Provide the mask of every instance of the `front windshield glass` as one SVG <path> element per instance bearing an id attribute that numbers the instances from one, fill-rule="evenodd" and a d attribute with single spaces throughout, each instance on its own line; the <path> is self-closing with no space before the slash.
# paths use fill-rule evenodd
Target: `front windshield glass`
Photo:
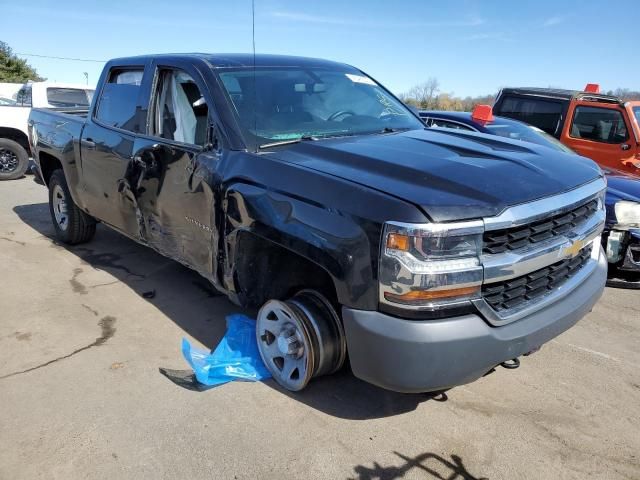
<path id="1" fill-rule="evenodd" d="M 638 123 L 639 125 L 640 123 L 640 107 L 633 107 L 633 111 L 635 116 Z"/>
<path id="2" fill-rule="evenodd" d="M 354 69 L 289 67 L 277 68 L 259 67 L 254 71 L 253 67 L 221 71 L 219 75 L 235 109 L 247 144 L 255 149 L 279 142 L 376 133 L 410 129 L 423 129 L 424 125 L 399 101 L 369 77 Z"/>
<path id="3" fill-rule="evenodd" d="M 576 153 L 564 145 L 555 138 L 536 127 L 513 122 L 504 123 L 495 123 L 486 125 L 486 127 L 493 134 L 516 140 L 524 141 L 539 144 L 566 153 Z"/>

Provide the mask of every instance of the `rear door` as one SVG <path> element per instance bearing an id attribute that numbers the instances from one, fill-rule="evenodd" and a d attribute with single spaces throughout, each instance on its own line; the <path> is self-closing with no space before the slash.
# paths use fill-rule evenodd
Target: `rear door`
<path id="1" fill-rule="evenodd" d="M 126 66 L 114 66 L 104 73 L 101 90 L 95 104 L 94 109 L 83 130 L 80 141 L 82 180 L 82 186 L 87 208 L 92 215 L 134 238 L 140 239 L 140 230 L 136 215 L 135 200 L 127 189 L 126 177 L 130 167 L 136 135 L 144 126 L 144 119 L 140 114 L 141 86 L 145 69 L 145 65 L 128 65 Z"/>
<path id="2" fill-rule="evenodd" d="M 568 117 L 562 136 L 563 143 L 582 155 L 594 160 L 602 166 L 637 174 L 637 170 L 632 163 L 637 147 L 632 127 L 624 109 L 618 105 L 579 100 L 572 102 L 570 107 Z"/>
<path id="3" fill-rule="evenodd" d="M 208 278 L 214 274 L 217 243 L 216 197 L 211 186 L 218 177 L 220 158 L 218 152 L 209 147 L 210 99 L 206 83 L 197 69 L 188 63 L 176 62 L 170 65 L 155 62 L 153 80 L 143 87 L 150 92 L 145 133 L 135 140 L 132 182 L 136 185 L 134 193 L 141 213 L 145 240 L 158 251 L 192 267 Z"/>

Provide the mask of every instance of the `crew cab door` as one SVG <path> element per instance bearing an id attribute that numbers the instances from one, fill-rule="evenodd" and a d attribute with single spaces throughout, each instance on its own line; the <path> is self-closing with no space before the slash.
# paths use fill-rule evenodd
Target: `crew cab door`
<path id="1" fill-rule="evenodd" d="M 193 268 L 206 277 L 213 279 L 217 252 L 217 238 L 216 199 L 213 189 L 220 161 L 219 153 L 209 146 L 210 104 L 206 84 L 196 69 L 189 65 L 169 66 L 155 63 L 153 81 L 149 83 L 150 100 L 145 134 L 136 137 L 131 171 L 129 177 L 139 210 L 144 240 L 158 251 Z"/>
<path id="2" fill-rule="evenodd" d="M 80 139 L 81 194 L 90 213 L 97 218 L 136 239 L 140 239 L 138 222 L 133 197 L 125 191 L 123 182 L 130 167 L 136 135 L 144 121 L 140 115 L 140 93 L 144 70 L 143 65 L 113 67 L 104 73 L 101 82 L 102 87 L 95 102 L 92 114 L 87 120 Z"/>
<path id="3" fill-rule="evenodd" d="M 633 164 L 638 147 L 633 129 L 625 110 L 617 104 L 610 104 L 578 100 L 571 103 L 568 116 L 562 135 L 562 142 L 580 154 L 594 160 L 603 166 L 636 174 L 640 172 Z"/>

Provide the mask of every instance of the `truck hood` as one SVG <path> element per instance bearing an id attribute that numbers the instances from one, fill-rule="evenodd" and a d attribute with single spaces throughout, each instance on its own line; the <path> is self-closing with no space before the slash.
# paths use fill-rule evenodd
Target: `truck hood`
<path id="1" fill-rule="evenodd" d="M 606 204 L 613 204 L 620 200 L 632 201 L 640 203 L 640 179 L 622 172 L 607 169 L 604 170 L 607 180 Z"/>
<path id="2" fill-rule="evenodd" d="M 589 182 L 603 175 L 595 163 L 583 157 L 563 153 L 530 143 L 502 139 L 497 136 L 438 129 L 426 129 L 399 133 L 307 141 L 290 146 L 276 154 L 281 160 L 345 179 L 394 196 L 416 205 L 433 221 L 441 222 L 499 215 L 507 207 L 564 192 Z"/>

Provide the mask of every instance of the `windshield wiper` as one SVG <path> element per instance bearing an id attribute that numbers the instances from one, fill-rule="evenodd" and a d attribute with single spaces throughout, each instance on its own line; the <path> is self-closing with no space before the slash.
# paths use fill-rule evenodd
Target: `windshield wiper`
<path id="1" fill-rule="evenodd" d="M 303 141 L 314 141 L 318 140 L 318 137 L 310 135 L 305 135 L 297 138 L 285 140 L 274 142 L 263 144 L 258 147 L 258 149 L 264 149 L 279 146 L 299 143 Z"/>

